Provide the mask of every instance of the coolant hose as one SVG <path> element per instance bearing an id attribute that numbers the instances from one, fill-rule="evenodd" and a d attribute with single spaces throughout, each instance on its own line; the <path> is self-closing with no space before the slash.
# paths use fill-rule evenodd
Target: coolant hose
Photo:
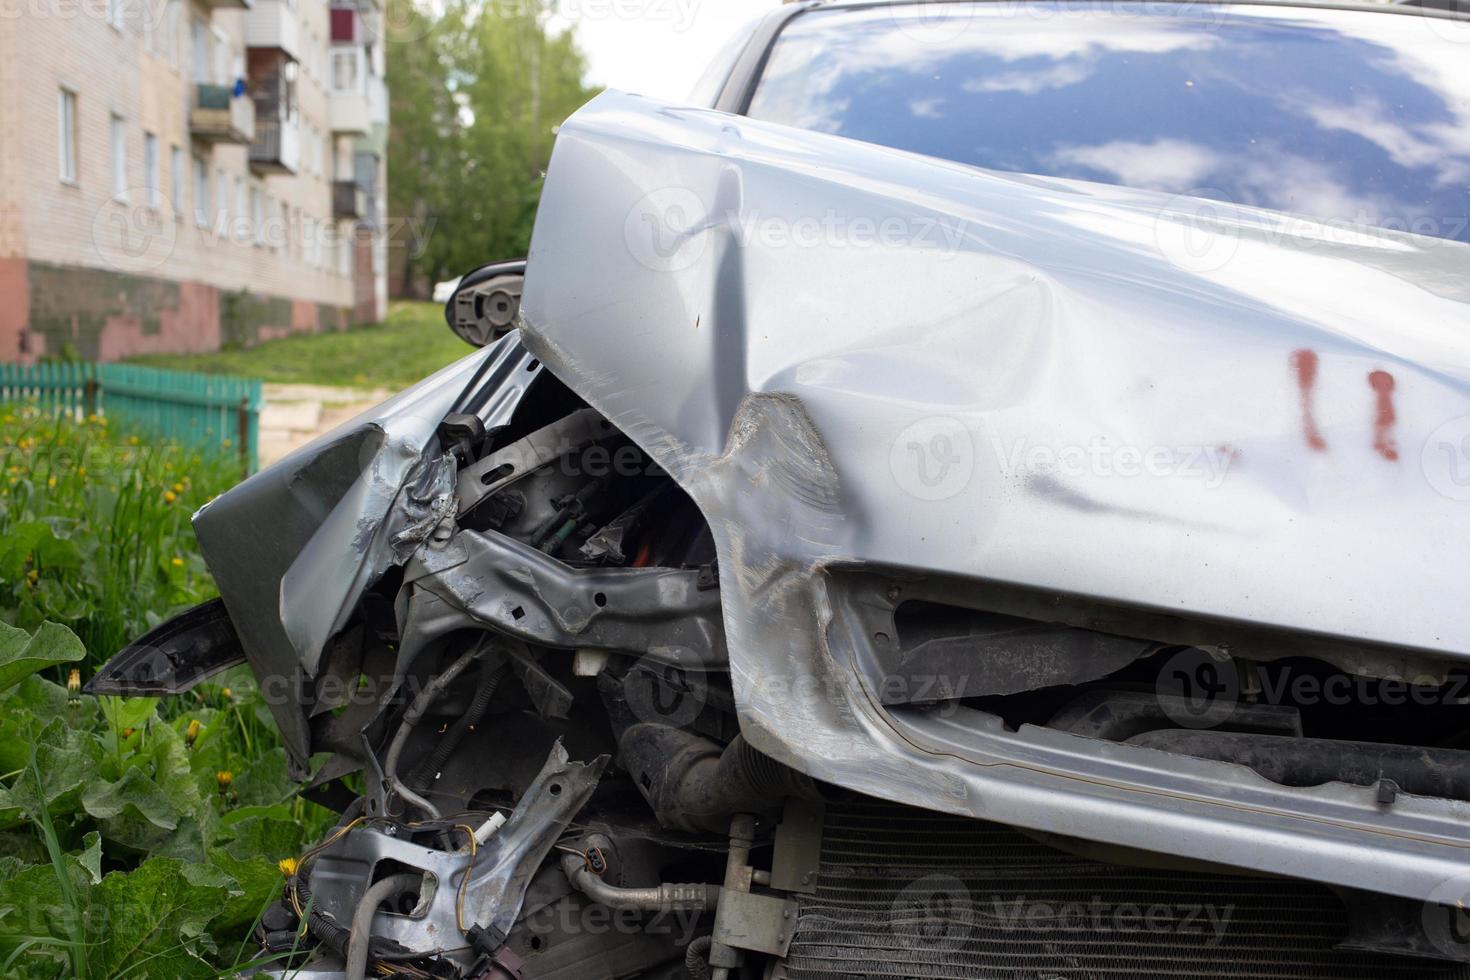
<path id="1" fill-rule="evenodd" d="M 354 914 L 347 949 L 347 962 L 345 974 L 347 980 L 365 980 L 370 950 L 372 921 L 379 905 L 389 899 L 419 886 L 422 879 L 419 875 L 406 873 L 389 876 L 372 885 L 365 893 Z"/>
<path id="2" fill-rule="evenodd" d="M 609 884 L 588 869 L 584 858 L 577 854 L 565 854 L 562 860 L 562 868 L 573 887 L 594 901 L 610 909 L 668 913 L 677 911 L 702 912 L 713 909 L 717 906 L 721 889 L 718 885 L 700 883 L 688 884 L 662 884 L 657 886 L 637 888 L 622 888 Z"/>
<path id="3" fill-rule="evenodd" d="M 417 696 L 405 713 L 384 760 L 383 771 L 390 788 L 406 801 L 418 807 L 435 819 L 440 818 L 440 813 L 434 805 L 408 787 L 398 775 L 398 766 L 402 752 L 410 734 L 427 711 L 447 689 L 485 650 L 484 645 L 477 645 L 440 674 L 431 680 Z"/>

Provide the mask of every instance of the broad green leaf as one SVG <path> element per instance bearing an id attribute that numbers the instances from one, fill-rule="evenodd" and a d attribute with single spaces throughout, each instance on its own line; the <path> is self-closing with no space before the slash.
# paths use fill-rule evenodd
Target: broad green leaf
<path id="1" fill-rule="evenodd" d="M 179 813 L 173 800 L 150 778 L 140 769 L 133 768 L 127 771 L 122 778 L 112 783 L 94 782 L 85 789 L 81 796 L 82 807 L 91 816 L 105 822 L 118 817 L 130 809 L 153 826 L 166 830 L 175 830 L 178 826 Z"/>
<path id="2" fill-rule="evenodd" d="M 101 837 L 97 831 L 91 831 L 84 836 L 84 850 L 74 858 L 86 872 L 92 884 L 98 884 L 102 880 L 101 865 L 102 858 Z"/>
<path id="3" fill-rule="evenodd" d="M 218 915 L 237 888 L 231 878 L 209 865 L 185 863 L 171 858 L 152 857 L 130 873 L 110 872 L 92 891 L 93 919 L 107 922 L 106 932 L 95 936 L 99 944 L 88 959 L 98 976 L 111 977 L 121 974 L 141 980 L 187 980 L 214 976 L 214 971 L 202 957 L 213 953 L 214 945 L 205 932 L 208 925 Z"/>
<path id="4" fill-rule="evenodd" d="M 0 691 L 7 690 L 38 671 L 59 664 L 76 662 L 85 658 L 86 652 L 81 642 L 72 631 L 59 624 L 44 622 L 32 637 L 22 631 L 0 623 Z"/>
<path id="5" fill-rule="evenodd" d="M 233 788 L 243 806 L 270 806 L 294 798 L 300 786 L 289 777 L 285 749 L 275 748 L 256 759 L 243 771 L 235 775 Z"/>

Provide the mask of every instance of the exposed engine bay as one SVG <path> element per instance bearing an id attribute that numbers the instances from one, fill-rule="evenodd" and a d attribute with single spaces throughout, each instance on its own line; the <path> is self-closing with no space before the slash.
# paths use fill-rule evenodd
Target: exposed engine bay
<path id="1" fill-rule="evenodd" d="M 1334 611 L 1349 636 L 1319 630 L 1321 609 L 1271 596 L 1260 620 L 1237 615 L 1244 589 L 1220 591 L 1187 561 L 1169 567 L 1169 603 L 1138 598 L 1158 514 L 1117 509 L 1051 484 L 1041 504 L 1013 505 L 1019 527 L 1046 507 L 1140 536 L 1137 554 L 1088 591 L 1065 579 L 1116 557 L 1066 534 L 1031 539 L 1053 581 L 975 571 L 1031 556 L 936 538 L 951 504 L 907 511 L 888 469 L 889 440 L 848 401 L 846 366 L 818 351 L 759 390 L 689 371 L 651 399 L 660 346 L 697 343 L 753 372 L 725 337 L 753 338 L 729 298 L 762 255 L 710 248 L 679 285 L 696 309 L 682 334 L 629 319 L 611 344 L 596 340 L 604 318 L 643 316 L 674 280 L 607 253 L 593 288 L 571 289 L 562 273 L 591 213 L 625 214 L 667 156 L 710 169 L 715 194 L 732 194 L 731 160 L 748 164 L 739 192 L 756 201 L 849 190 L 772 160 L 756 125 L 734 149 L 725 124 L 609 96 L 563 126 L 543 212 L 517 330 L 228 493 L 196 515 L 197 532 L 224 599 L 159 628 L 113 660 L 92 691 L 169 694 L 231 664 L 248 660 L 266 693 L 306 795 L 342 813 L 336 830 L 300 857 L 281 903 L 261 918 L 262 949 L 287 961 L 269 973 L 310 978 L 783 978 L 1316 978 L 1470 978 L 1470 687 L 1454 634 L 1432 634 L 1438 604 L 1400 629 L 1382 609 Z M 937 165 L 843 144 L 844 167 L 894 168 L 894 185 L 943 189 L 951 175 Z M 1239 502 L 1294 475 L 1288 467 L 1196 504 L 1219 509 L 1191 533 L 1228 544 Z M 465 282 L 521 297 L 504 263 Z M 1462 400 L 1459 382 L 1425 371 L 1421 396 Z M 996 184 L 994 208 L 1041 199 L 1036 187 Z M 506 310 L 450 301 L 500 336 Z M 827 154 L 820 134 L 779 137 Z M 643 180 L 609 180 L 618 163 Z"/>

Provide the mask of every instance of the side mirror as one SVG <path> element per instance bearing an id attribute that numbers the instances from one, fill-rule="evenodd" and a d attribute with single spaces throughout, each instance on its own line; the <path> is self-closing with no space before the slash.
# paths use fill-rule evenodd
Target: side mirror
<path id="1" fill-rule="evenodd" d="M 518 317 L 526 264 L 524 258 L 485 265 L 464 276 L 444 307 L 446 320 L 452 332 L 473 346 L 482 348 L 515 328 Z"/>

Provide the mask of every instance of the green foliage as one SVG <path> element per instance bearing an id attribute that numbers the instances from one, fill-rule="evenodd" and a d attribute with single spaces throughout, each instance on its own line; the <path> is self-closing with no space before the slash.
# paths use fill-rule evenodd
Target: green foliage
<path id="1" fill-rule="evenodd" d="M 212 596 L 215 588 L 200 559 L 189 522 L 191 512 L 239 478 L 238 461 L 205 457 L 172 443 L 150 444 L 134 435 L 116 432 L 100 418 L 81 423 L 26 406 L 0 407 L 0 621 L 33 632 L 48 620 L 70 627 L 82 643 L 66 650 L 50 647 L 56 636 L 45 631 L 35 640 L 43 647 L 29 652 L 12 652 L 13 634 L 0 633 L 0 689 L 17 679 L 6 662 L 10 657 L 54 656 L 56 663 L 82 659 L 71 655 L 88 650 L 92 667 L 168 615 Z"/>
<path id="2" fill-rule="evenodd" d="M 390 214 L 396 219 L 395 242 L 405 267 L 390 270 L 390 276 L 442 280 L 463 273 L 488 261 L 525 255 L 556 127 L 595 93 L 583 85 L 584 61 L 569 32 L 551 33 L 546 26 L 551 0 L 450 0 L 436 16 L 411 0 L 389 0 L 387 20 L 404 26 L 400 37 L 390 35 L 387 51 L 392 106 L 389 151 Z"/>
<path id="3" fill-rule="evenodd" d="M 264 905 L 275 898 L 283 881 L 276 862 L 296 855 L 326 828 L 329 813 L 294 799 L 283 752 L 261 718 L 266 708 L 248 674 L 240 670 L 218 683 L 207 683 L 171 705 L 153 699 L 86 698 L 40 676 L 48 656 L 5 662 L 12 674 L 27 670 L 0 697 L 0 737 L 9 763 L 26 758 L 0 780 L 0 962 L 4 976 L 181 978 L 214 977 L 247 954 L 250 930 Z M 65 628 L 47 623 L 25 642 L 30 649 L 75 654 L 81 647 Z M 39 846 L 24 846 L 27 831 L 39 839 Z M 3 634 L 15 645 L 14 629 Z"/>
<path id="4" fill-rule="evenodd" d="M 215 594 L 189 526 L 189 513 L 238 477 L 234 462 L 212 464 L 177 446 L 111 432 L 101 420 L 77 423 L 24 406 L 0 409 L 0 977 L 170 980 L 226 976 L 256 948 L 249 934 L 259 912 L 278 894 L 283 879 L 275 863 L 320 836 L 332 815 L 295 798 L 282 749 L 253 676 L 241 668 L 174 700 L 91 698 L 75 689 L 107 656 L 173 612 Z"/>
<path id="5" fill-rule="evenodd" d="M 418 302 L 394 302 L 384 323 L 340 332 L 298 334 L 263 343 L 248 349 L 184 355 L 155 355 L 137 359 L 137 363 L 186 371 L 239 375 L 283 383 L 302 383 L 395 389 L 405 388 L 469 353 L 472 349 L 447 328 L 441 305 Z"/>

